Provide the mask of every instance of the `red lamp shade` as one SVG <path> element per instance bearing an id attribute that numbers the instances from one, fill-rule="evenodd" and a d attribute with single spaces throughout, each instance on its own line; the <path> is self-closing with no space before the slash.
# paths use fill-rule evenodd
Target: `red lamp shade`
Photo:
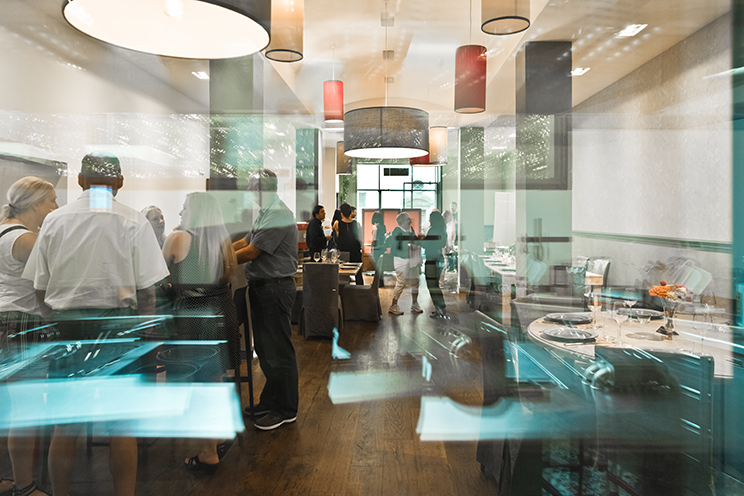
<path id="1" fill-rule="evenodd" d="M 414 157 L 410 159 L 410 165 L 414 166 L 419 165 L 429 165 L 430 163 L 430 156 L 431 155 L 427 154 L 426 155 L 419 157 Z"/>
<path id="2" fill-rule="evenodd" d="M 343 85 L 342 81 L 331 80 L 323 82 L 324 104 L 324 113 L 326 122 L 343 122 L 344 110 Z"/>
<path id="3" fill-rule="evenodd" d="M 458 48 L 456 52 L 455 97 L 455 111 L 459 113 L 477 113 L 485 111 L 486 93 L 487 61 L 486 47 L 478 45 L 465 45 Z"/>

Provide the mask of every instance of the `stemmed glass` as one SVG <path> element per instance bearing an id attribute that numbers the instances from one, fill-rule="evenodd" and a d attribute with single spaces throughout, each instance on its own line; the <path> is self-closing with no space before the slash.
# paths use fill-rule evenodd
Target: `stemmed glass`
<path id="1" fill-rule="evenodd" d="M 320 262 L 321 257 L 320 252 L 315 252 L 313 255 L 313 259 L 316 263 Z"/>
<path id="2" fill-rule="evenodd" d="M 613 305 L 612 317 L 618 325 L 617 338 L 616 344 L 622 344 L 622 324 L 628 320 L 627 312 L 623 312 L 624 303 L 616 302 Z"/>
<path id="3" fill-rule="evenodd" d="M 592 314 L 592 331 L 597 332 L 601 327 L 598 323 L 598 316 L 601 309 L 601 304 L 598 299 L 594 299 L 594 294 L 590 293 L 588 296 L 588 307 Z"/>

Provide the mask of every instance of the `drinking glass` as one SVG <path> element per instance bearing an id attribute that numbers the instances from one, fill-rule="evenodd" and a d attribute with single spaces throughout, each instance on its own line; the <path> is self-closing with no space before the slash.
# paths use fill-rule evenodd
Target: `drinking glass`
<path id="1" fill-rule="evenodd" d="M 320 261 L 321 257 L 320 253 L 319 252 L 315 252 L 313 255 L 313 259 L 317 264 Z"/>
<path id="2" fill-rule="evenodd" d="M 602 327 L 598 325 L 598 315 L 602 308 L 599 302 L 594 303 L 593 300 L 590 300 L 588 306 L 588 307 L 592 314 L 592 329 L 595 333 Z"/>
<path id="3" fill-rule="evenodd" d="M 328 260 L 328 250 L 326 249 L 322 249 L 321 252 L 321 257 L 324 262 L 327 262 Z"/>
<path id="4" fill-rule="evenodd" d="M 625 305 L 619 302 L 615 302 L 613 305 L 612 317 L 618 325 L 617 337 L 616 344 L 622 344 L 622 324 L 629 319 L 627 313 L 622 311 Z"/>

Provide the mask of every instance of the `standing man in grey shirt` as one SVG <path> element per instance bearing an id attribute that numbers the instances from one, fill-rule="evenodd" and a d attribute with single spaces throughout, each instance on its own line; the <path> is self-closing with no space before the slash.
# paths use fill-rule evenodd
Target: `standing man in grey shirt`
<path id="1" fill-rule="evenodd" d="M 262 416 L 253 424 L 259 430 L 271 430 L 296 420 L 298 405 L 298 372 L 295 352 L 291 339 L 291 314 L 296 292 L 294 277 L 298 264 L 297 253 L 297 229 L 294 216 L 277 195 L 277 176 L 272 172 L 266 169 L 252 173 L 247 189 L 249 193 L 255 195 L 254 201 L 262 207 L 251 231 L 244 238 L 234 243 L 238 264 L 245 263 L 255 347 L 266 382 L 261 394 L 259 402 L 249 414 Z"/>

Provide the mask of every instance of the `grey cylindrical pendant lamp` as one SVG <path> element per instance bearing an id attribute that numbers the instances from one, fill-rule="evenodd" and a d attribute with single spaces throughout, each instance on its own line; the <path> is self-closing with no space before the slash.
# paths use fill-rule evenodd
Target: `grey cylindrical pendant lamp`
<path id="1" fill-rule="evenodd" d="M 506 35 L 518 33 L 527 29 L 530 25 L 530 0 L 482 0 L 482 7 L 481 28 L 484 33 L 495 35 Z"/>
<path id="2" fill-rule="evenodd" d="M 63 6 L 63 16 L 76 29 L 96 39 L 128 49 L 164 56 L 199 59 L 219 59 L 237 57 L 255 53 L 268 46 L 271 17 L 271 0 L 67 0 Z"/>
<path id="3" fill-rule="evenodd" d="M 404 107 L 368 107 L 349 111 L 344 114 L 344 144 L 345 154 L 351 157 L 384 159 L 389 158 L 413 158 L 426 155 L 429 151 L 429 116 L 427 112 L 419 109 Z"/>

